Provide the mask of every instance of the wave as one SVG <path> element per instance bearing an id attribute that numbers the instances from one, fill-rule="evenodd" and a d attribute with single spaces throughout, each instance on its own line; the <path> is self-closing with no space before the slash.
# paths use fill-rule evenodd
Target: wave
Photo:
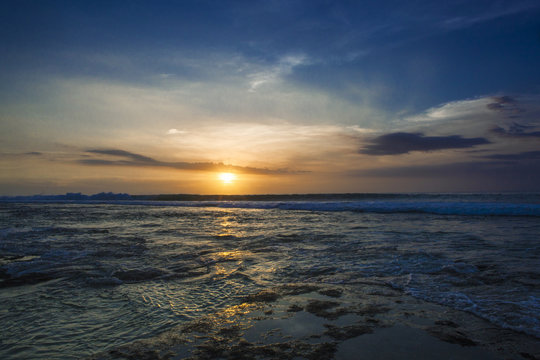
<path id="1" fill-rule="evenodd" d="M 140 195 L 105 193 L 90 195 L 83 195 L 79 193 L 69 193 L 65 195 L 42 195 L 7 197 L 0 197 L 0 203 L 47 203 L 104 204 L 150 206 L 195 207 L 213 207 L 222 208 L 320 211 L 324 212 L 335 211 L 347 211 L 371 213 L 419 213 L 444 215 L 487 216 L 540 216 L 540 193 L 472 194 L 300 194 L 278 195 Z"/>
<path id="2" fill-rule="evenodd" d="M 483 202 L 457 202 L 447 201 L 443 202 L 425 201 L 342 201 L 332 202 L 310 201 L 287 201 L 283 202 L 263 201 L 140 201 L 136 200 L 118 201 L 98 201 L 69 201 L 70 203 L 85 204 L 137 205 L 144 206 L 201 207 L 231 208 L 242 209 L 264 209 L 331 212 L 347 211 L 369 213 L 419 213 L 444 215 L 483 216 L 525 216 L 540 217 L 540 204 L 535 204 Z M 59 201 L 40 201 L 36 203 L 47 203 Z M 35 203 L 37 201 L 26 201 Z"/>

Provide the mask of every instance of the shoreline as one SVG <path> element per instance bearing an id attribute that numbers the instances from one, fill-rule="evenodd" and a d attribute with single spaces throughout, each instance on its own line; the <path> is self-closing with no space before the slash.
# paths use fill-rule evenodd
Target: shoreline
<path id="1" fill-rule="evenodd" d="M 104 351 L 88 358 L 93 360 L 146 358 L 151 359 L 211 359 L 215 358 L 236 359 L 290 359 L 295 358 L 318 359 L 401 359 L 405 358 L 426 359 L 478 359 L 482 360 L 513 359 L 538 359 L 540 355 L 538 340 L 532 336 L 501 328 L 472 314 L 414 298 L 384 284 L 365 283 L 358 286 L 339 286 L 292 284 L 269 289 L 247 297 L 240 303 L 213 314 L 178 326 L 152 338 L 140 340 Z"/>

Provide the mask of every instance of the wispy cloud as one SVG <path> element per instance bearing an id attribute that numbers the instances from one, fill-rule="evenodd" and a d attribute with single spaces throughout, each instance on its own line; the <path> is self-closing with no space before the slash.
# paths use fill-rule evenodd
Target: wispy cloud
<path id="1" fill-rule="evenodd" d="M 142 155 L 118 149 L 89 149 L 86 153 L 106 156 L 106 158 L 91 158 L 79 159 L 77 162 L 84 165 L 99 166 L 110 166 L 153 167 L 164 167 L 182 170 L 213 171 L 226 171 L 253 174 L 290 174 L 295 172 L 284 169 L 270 169 L 229 165 L 221 163 L 203 162 L 169 162 L 161 161 Z"/>
<path id="2" fill-rule="evenodd" d="M 276 64 L 268 68 L 258 72 L 254 73 L 249 76 L 250 80 L 249 82 L 250 86 L 249 91 L 254 92 L 260 87 L 265 84 L 276 82 L 283 78 L 283 77 L 292 73 L 294 67 L 307 63 L 307 57 L 304 55 L 290 55 L 280 58 Z"/>
<path id="3" fill-rule="evenodd" d="M 480 13 L 472 15 L 466 15 L 451 17 L 442 21 L 441 26 L 442 27 L 449 30 L 456 30 L 466 28 L 477 24 L 496 19 L 521 13 L 533 9 L 538 8 L 540 5 L 535 1 L 523 1 L 519 2 L 494 2 L 490 8 L 486 8 Z"/>
<path id="4" fill-rule="evenodd" d="M 487 108 L 489 104 L 493 103 L 493 99 L 490 97 L 480 97 L 482 98 L 461 100 L 448 102 L 428 109 L 422 113 L 407 117 L 406 120 L 412 123 L 444 121 L 466 118 L 467 117 L 477 117 L 480 115 L 489 114 L 491 109 Z"/>

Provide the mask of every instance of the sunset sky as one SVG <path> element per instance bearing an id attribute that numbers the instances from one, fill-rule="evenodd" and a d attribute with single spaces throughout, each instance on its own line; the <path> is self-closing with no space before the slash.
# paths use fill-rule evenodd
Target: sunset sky
<path id="1" fill-rule="evenodd" d="M 7 0 L 0 3 L 0 195 L 124 192 L 135 194 L 180 193 L 215 194 L 377 192 L 540 191 L 540 1 L 292 1 L 47 1 Z M 223 173 L 233 173 L 235 178 L 223 178 Z"/>

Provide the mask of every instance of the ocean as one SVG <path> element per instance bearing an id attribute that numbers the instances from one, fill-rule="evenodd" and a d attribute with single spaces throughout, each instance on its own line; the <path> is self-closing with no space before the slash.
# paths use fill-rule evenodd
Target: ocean
<path id="1" fill-rule="evenodd" d="M 470 315 L 488 323 L 490 327 L 538 341 L 540 334 L 540 194 L 344 194 L 340 195 L 283 195 L 277 196 L 204 198 L 187 200 L 138 197 L 107 200 L 22 198 L 2 198 L 0 208 L 0 359 L 78 359 L 109 351 L 143 339 L 152 339 L 175 328 L 242 304 L 254 294 L 289 285 L 329 286 L 342 292 L 360 291 L 368 284 L 401 294 L 419 302 Z"/>

